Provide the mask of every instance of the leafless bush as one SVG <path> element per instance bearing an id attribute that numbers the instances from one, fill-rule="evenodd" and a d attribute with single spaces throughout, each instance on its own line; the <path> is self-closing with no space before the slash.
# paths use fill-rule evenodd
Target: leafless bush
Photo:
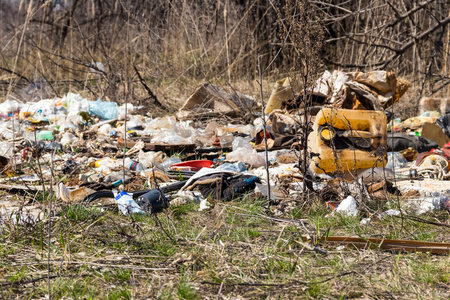
<path id="1" fill-rule="evenodd" d="M 298 68 L 298 52 L 291 46 L 281 55 L 276 55 L 283 43 L 283 33 L 289 20 L 283 18 L 279 23 L 279 12 L 284 6 L 294 11 L 296 7 L 295 1 L 285 0 L 166 1 L 154 0 L 96 0 L 49 1 L 39 0 L 2 0 L 0 4 L 0 90 L 4 96 L 41 78 L 48 82 L 56 95 L 72 90 L 95 97 L 106 97 L 119 102 L 127 100 L 140 104 L 154 102 L 136 74 L 136 68 L 140 71 L 143 79 L 155 94 L 167 101 L 172 87 L 190 87 L 200 81 L 208 81 L 223 84 L 256 77 L 258 62 L 256 58 L 260 55 L 262 65 L 270 65 L 269 74 L 280 76 L 294 67 Z M 425 0 L 420 2 L 411 0 L 392 1 L 384 0 L 356 1 L 309 1 L 305 1 L 315 13 L 322 12 L 325 31 L 325 46 L 320 54 L 328 67 L 350 69 L 391 69 L 403 76 L 409 76 L 420 95 L 435 93 L 449 95 L 449 66 L 450 35 L 448 29 L 450 4 L 444 0 Z M 294 45 L 289 40 L 286 45 Z"/>

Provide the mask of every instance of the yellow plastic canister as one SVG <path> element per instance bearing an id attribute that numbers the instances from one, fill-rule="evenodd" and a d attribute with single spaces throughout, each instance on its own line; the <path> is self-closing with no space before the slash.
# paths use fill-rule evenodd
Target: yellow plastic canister
<path id="1" fill-rule="evenodd" d="M 385 114 L 379 111 L 359 110 L 354 110 L 323 108 L 317 115 L 313 127 L 313 132 L 309 135 L 308 144 L 312 152 L 319 154 L 319 157 L 313 156 L 311 163 L 311 168 L 317 173 L 327 173 L 351 171 L 358 169 L 365 169 L 385 166 L 387 162 L 386 157 L 387 145 L 386 147 L 387 133 L 387 119 Z M 355 147 L 351 147 L 343 149 L 337 149 L 326 139 L 334 138 L 334 134 L 326 133 L 326 138 L 320 136 L 320 129 L 324 126 L 328 126 L 329 130 L 345 130 L 345 136 L 359 137 L 371 140 L 370 148 L 362 149 Z"/>

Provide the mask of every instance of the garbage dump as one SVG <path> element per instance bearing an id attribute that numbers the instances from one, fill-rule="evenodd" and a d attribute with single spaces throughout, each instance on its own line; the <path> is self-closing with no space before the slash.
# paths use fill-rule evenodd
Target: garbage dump
<path id="1" fill-rule="evenodd" d="M 0 170 L 2 175 L 0 188 L 11 192 L 19 190 L 52 190 L 60 201 L 88 206 L 99 201 L 113 203 L 124 214 L 156 214 L 171 206 L 192 202 L 199 204 L 202 211 L 211 209 L 218 202 L 237 201 L 244 196 L 266 197 L 274 215 L 282 215 L 294 209 L 307 193 L 314 193 L 332 213 L 358 217 L 360 207 L 372 199 L 400 198 L 403 209 L 420 214 L 435 210 L 449 210 L 450 186 L 450 115 L 442 115 L 440 111 L 427 111 L 416 117 L 405 120 L 389 119 L 384 111 L 398 101 L 410 84 L 390 71 L 356 72 L 326 71 L 313 85 L 302 90 L 288 77 L 277 82 L 265 110 L 267 114 L 264 121 L 255 99 L 237 92 L 231 94 L 216 86 L 206 83 L 199 86 L 186 101 L 176 115 L 153 118 L 141 112 L 139 107 L 98 99 L 86 99 L 69 91 L 64 97 L 27 102 L 7 100 L 0 104 Z M 308 145 L 304 148 L 304 113 L 310 113 L 313 130 L 307 135 Z M 302 170 L 301 164 L 306 150 L 309 154 L 308 170 Z M 305 111 L 305 94 L 311 98 L 311 107 Z M 208 120 L 197 127 L 198 120 Z M 218 122 L 220 116 L 228 117 Z M 233 118 L 234 123 L 224 122 Z"/>

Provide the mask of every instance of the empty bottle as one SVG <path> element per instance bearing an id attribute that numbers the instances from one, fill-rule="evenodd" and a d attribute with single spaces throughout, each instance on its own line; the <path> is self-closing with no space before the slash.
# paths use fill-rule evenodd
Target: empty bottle
<path id="1" fill-rule="evenodd" d="M 141 172 L 139 171 L 144 171 L 146 169 L 144 165 L 140 163 L 136 162 L 135 162 L 129 158 L 125 158 L 125 167 L 127 167 L 131 170 Z"/>

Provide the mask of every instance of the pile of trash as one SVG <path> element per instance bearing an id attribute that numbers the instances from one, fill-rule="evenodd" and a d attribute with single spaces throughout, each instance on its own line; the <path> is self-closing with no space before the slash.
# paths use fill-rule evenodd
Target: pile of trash
<path id="1" fill-rule="evenodd" d="M 179 205 L 193 200 L 201 204 L 199 210 L 207 210 L 217 201 L 233 201 L 247 195 L 269 198 L 273 213 L 280 215 L 296 207 L 306 194 L 318 196 L 331 211 L 357 216 L 359 208 L 372 198 L 404 197 L 419 214 L 434 209 L 450 209 L 449 193 L 450 189 L 450 114 L 442 116 L 437 111 L 428 111 L 415 118 L 406 120 L 390 119 L 385 110 L 400 99 L 410 85 L 406 80 L 396 77 L 394 72 L 376 71 L 367 73 L 327 72 L 312 86 L 299 91 L 290 77 L 277 81 L 263 116 L 253 98 L 237 92 L 231 93 L 210 84 L 200 85 L 187 100 L 176 115 L 154 118 L 144 113 L 140 107 L 108 101 L 86 99 L 77 94 L 69 93 L 63 97 L 27 102 L 7 100 L 0 104 L 0 189 L 12 191 L 53 189 L 62 202 L 88 204 L 100 201 L 113 201 L 123 213 L 156 213 L 171 205 Z M 219 117 L 238 118 L 246 122 L 224 124 Z M 304 130 L 305 113 L 312 124 L 311 132 Z M 304 157 L 308 159 L 307 171 L 302 168 Z M 194 126 L 201 119 L 206 126 Z"/>

